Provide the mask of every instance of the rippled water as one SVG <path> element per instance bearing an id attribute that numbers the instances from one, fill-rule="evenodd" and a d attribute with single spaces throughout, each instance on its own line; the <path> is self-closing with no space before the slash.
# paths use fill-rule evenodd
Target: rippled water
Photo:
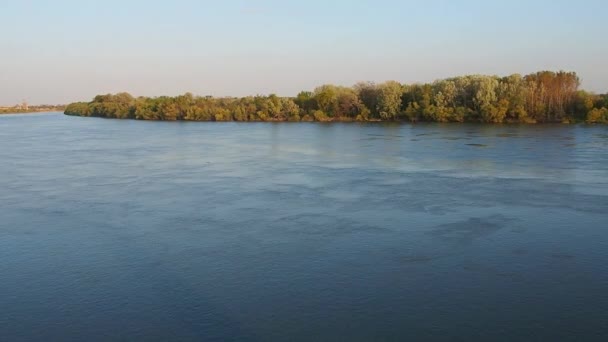
<path id="1" fill-rule="evenodd" d="M 186 123 L 124 121 L 42 114 L 38 115 L 0 115 L 0 341 L 34 340 L 388 340 L 601 340 L 608 335 L 608 128 L 600 126 L 362 125 L 358 124 Z"/>

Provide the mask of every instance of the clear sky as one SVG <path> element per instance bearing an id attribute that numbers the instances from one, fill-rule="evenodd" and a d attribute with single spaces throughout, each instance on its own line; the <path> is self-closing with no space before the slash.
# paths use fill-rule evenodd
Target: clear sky
<path id="1" fill-rule="evenodd" d="M 328 0 L 221 0 L 102 0 L 0 0 L 0 104 L 14 104 L 24 99 L 31 103 L 64 103 L 79 100 L 90 100 L 95 94 L 125 91 L 138 95 L 175 95 L 189 91 L 199 95 L 236 96 L 275 93 L 287 96 L 326 83 L 350 85 L 363 80 L 376 81 L 395 80 L 406 83 L 430 81 L 440 78 L 465 74 L 506 74 L 559 69 L 578 71 L 585 89 L 608 93 L 608 0 L 596 0 Z"/>

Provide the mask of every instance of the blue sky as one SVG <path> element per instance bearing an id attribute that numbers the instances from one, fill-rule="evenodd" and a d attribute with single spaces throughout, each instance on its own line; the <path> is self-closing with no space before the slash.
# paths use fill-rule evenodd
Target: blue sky
<path id="1" fill-rule="evenodd" d="M 286 96 L 326 83 L 350 85 L 363 80 L 376 81 L 395 80 L 406 83 L 431 81 L 440 78 L 465 74 L 497 74 L 526 73 L 539 70 L 571 70 L 579 72 L 585 89 L 608 93 L 608 26 L 605 22 L 608 6 L 606 0 L 512 0 L 508 1 L 454 0 L 399 1 L 379 0 L 238 1 L 148 0 L 72 0 L 0 0 L 0 104 L 13 104 L 26 98 L 30 103 L 61 103 L 90 99 L 98 93 L 127 91 L 135 95 L 174 95 L 189 91 L 199 95 L 236 96 L 275 93 Z"/>

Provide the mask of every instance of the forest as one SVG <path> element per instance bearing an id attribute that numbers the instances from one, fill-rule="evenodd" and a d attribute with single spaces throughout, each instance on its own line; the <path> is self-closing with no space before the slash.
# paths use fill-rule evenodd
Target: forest
<path id="1" fill-rule="evenodd" d="M 428 122 L 528 123 L 608 123 L 608 94 L 600 95 L 580 90 L 580 80 L 575 72 L 564 72 L 542 71 L 524 76 L 516 74 L 505 77 L 473 75 L 450 78 L 424 84 L 402 84 L 394 80 L 378 84 L 369 82 L 347 87 L 332 85 L 323 85 L 311 91 L 302 91 L 295 97 L 280 97 L 273 94 L 265 96 L 260 95 L 240 98 L 227 97 L 195 96 L 190 93 L 173 97 L 134 97 L 127 93 L 99 95 L 90 102 L 79 102 L 68 105 L 64 112 L 68 115 L 140 120 L 237 121 L 383 121 Z"/>

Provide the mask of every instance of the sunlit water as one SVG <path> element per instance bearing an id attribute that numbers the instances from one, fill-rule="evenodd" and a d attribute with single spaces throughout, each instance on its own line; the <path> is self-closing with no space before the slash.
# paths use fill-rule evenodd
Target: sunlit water
<path id="1" fill-rule="evenodd" d="M 601 340 L 608 335 L 608 128 L 599 126 L 526 126 L 242 123 L 182 123 L 127 121 L 45 115 L 0 115 L 0 341 L 38 340 L 374 340 L 538 340 Z"/>

